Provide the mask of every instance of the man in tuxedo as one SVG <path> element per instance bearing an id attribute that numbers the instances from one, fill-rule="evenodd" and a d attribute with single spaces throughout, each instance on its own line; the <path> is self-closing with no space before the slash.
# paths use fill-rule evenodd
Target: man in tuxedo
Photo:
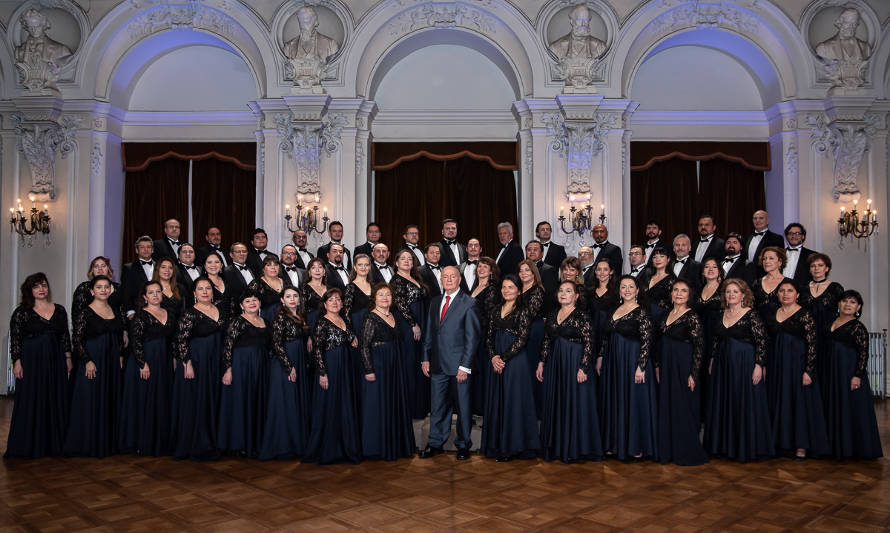
<path id="1" fill-rule="evenodd" d="M 696 262 L 701 263 L 708 257 L 714 257 L 720 261 L 723 259 L 725 253 L 723 240 L 716 236 L 716 227 L 712 215 L 701 215 L 698 220 L 697 226 L 699 237 L 695 244 L 694 251 L 692 255 Z"/>
<path id="2" fill-rule="evenodd" d="M 198 277 L 203 274 L 203 269 L 195 263 L 196 257 L 196 252 L 193 246 L 189 243 L 182 243 L 179 248 L 178 258 L 179 257 L 177 272 L 177 281 L 181 286 L 185 287 L 190 291 L 192 287 L 194 280 Z"/>
<path id="3" fill-rule="evenodd" d="M 395 273 L 393 268 L 388 262 L 390 254 L 387 246 L 382 243 L 377 243 L 372 249 L 371 253 L 373 260 L 371 266 L 372 279 L 374 283 L 389 283 Z"/>
<path id="4" fill-rule="evenodd" d="M 581 265 L 582 271 L 581 273 L 584 280 L 584 284 L 586 288 L 593 288 L 595 280 L 594 257 L 593 249 L 589 246 L 583 246 L 578 248 L 578 258 Z"/>
<path id="5" fill-rule="evenodd" d="M 628 254 L 629 268 L 630 266 L 629 274 L 636 279 L 646 268 L 644 247 L 639 245 L 632 245 L 629 250 Z"/>
<path id="6" fill-rule="evenodd" d="M 155 263 L 153 256 L 154 247 L 152 237 L 144 235 L 136 239 L 135 246 L 137 257 L 135 261 L 123 265 L 121 281 L 121 286 L 124 309 L 127 317 L 132 318 L 136 311 L 144 306 L 137 299 L 143 285 L 153 278 Z"/>
<path id="7" fill-rule="evenodd" d="M 531 240 L 525 246 L 525 258 L 534 262 L 539 272 L 545 293 L 545 298 L 542 313 L 547 316 L 557 303 L 557 294 L 559 283 L 559 278 L 557 269 L 543 261 L 543 246 L 538 240 Z"/>
<path id="8" fill-rule="evenodd" d="M 298 229 L 299 230 L 293 231 L 292 240 L 297 251 L 297 255 L 295 260 L 295 264 L 297 267 L 305 270 L 311 260 L 314 256 L 307 250 L 307 246 L 308 236 L 306 232 Z"/>
<path id="9" fill-rule="evenodd" d="M 455 441 L 458 460 L 469 459 L 471 446 L 471 370 L 481 335 L 479 319 L 475 310 L 475 300 L 460 289 L 460 274 L 455 266 L 444 267 L 442 275 L 443 294 L 432 297 L 424 329 L 424 346 L 422 372 L 431 379 L 431 409 L 428 445 L 419 454 L 419 458 L 429 458 L 444 452 L 444 445 L 450 434 L 453 409 L 457 409 L 457 437 Z"/>
<path id="10" fill-rule="evenodd" d="M 181 230 L 181 226 L 179 221 L 175 219 L 169 219 L 164 224 L 165 238 L 153 241 L 153 245 L 154 249 L 152 258 L 155 262 L 165 257 L 171 258 L 174 262 L 177 261 L 179 248 L 181 244 L 179 240 Z"/>
<path id="11" fill-rule="evenodd" d="M 543 261 L 558 271 L 562 262 L 567 256 L 564 247 L 551 241 L 552 233 L 552 228 L 549 222 L 542 221 L 537 224 L 535 232 L 538 241 L 541 242 L 543 249 Z"/>
<path id="12" fill-rule="evenodd" d="M 462 278 L 461 284 L 461 288 L 471 294 L 477 283 L 476 269 L 481 255 L 481 245 L 478 239 L 472 238 L 468 240 L 466 247 L 467 253 L 467 259 L 458 267 Z"/>
<path id="13" fill-rule="evenodd" d="M 594 264 L 600 257 L 608 259 L 613 270 L 617 274 L 622 272 L 623 260 L 623 254 L 620 248 L 613 244 L 608 242 L 608 230 L 604 224 L 597 224 L 592 229 L 592 233 L 595 243 L 591 248 L 594 256 L 593 259 Z"/>
<path id="14" fill-rule="evenodd" d="M 431 296 L 442 294 L 442 289 L 441 276 L 443 268 L 440 263 L 441 251 L 438 244 L 434 243 L 426 245 L 425 254 L 425 264 L 418 269 L 421 276 L 428 289 Z"/>
<path id="15" fill-rule="evenodd" d="M 279 276 L 284 282 L 286 286 L 301 287 L 305 273 L 305 269 L 299 267 L 296 263 L 298 255 L 297 247 L 291 244 L 285 244 L 281 250 Z"/>
<path id="16" fill-rule="evenodd" d="M 411 224 L 405 227 L 403 234 L 404 244 L 402 249 L 407 249 L 413 253 L 415 266 L 420 267 L 425 263 L 425 260 L 423 248 L 419 244 L 419 226 Z"/>
<path id="17" fill-rule="evenodd" d="M 344 231 L 343 228 L 343 224 L 339 221 L 334 221 L 329 224 L 328 231 L 331 240 L 327 243 L 319 247 L 316 254 L 317 257 L 324 258 L 328 256 L 328 248 L 335 243 L 341 245 L 344 257 L 343 260 L 344 266 L 348 272 L 351 267 L 352 262 L 349 250 L 344 247 L 341 243 Z"/>
<path id="18" fill-rule="evenodd" d="M 513 226 L 508 222 L 500 222 L 497 227 L 498 237 L 501 248 L 496 258 L 496 262 L 500 270 L 502 277 L 511 274 L 517 274 L 518 264 L 523 258 L 523 254 L 521 246 L 513 240 Z"/>
<path id="19" fill-rule="evenodd" d="M 377 223 L 372 221 L 366 227 L 366 242 L 363 244 L 358 246 L 354 249 L 352 257 L 354 257 L 361 253 L 371 256 L 374 246 L 379 243 L 381 236 L 381 231 L 380 227 Z"/>
<path id="20" fill-rule="evenodd" d="M 763 210 L 758 210 L 753 214 L 752 219 L 754 228 L 754 232 L 746 237 L 742 253 L 746 256 L 748 263 L 755 265 L 754 277 L 760 277 L 765 274 L 759 263 L 759 256 L 762 249 L 769 246 L 784 247 L 784 240 L 781 236 L 769 230 L 769 217 L 767 212 Z"/>
<path id="21" fill-rule="evenodd" d="M 724 279 L 737 278 L 744 280 L 749 286 L 753 280 L 751 264 L 747 262 L 744 256 L 741 252 L 743 239 L 740 234 L 735 233 L 728 234 L 724 244 L 725 256 L 720 262 L 721 268 L 721 273 Z"/>
<path id="22" fill-rule="evenodd" d="M 673 273 L 678 279 L 682 279 L 688 282 L 696 289 L 700 288 L 701 284 L 700 278 L 701 272 L 701 265 L 694 260 L 690 255 L 691 249 L 691 241 L 687 234 L 678 234 L 673 241 L 673 250 L 676 257 L 673 268 Z"/>
<path id="23" fill-rule="evenodd" d="M 248 250 L 247 245 L 237 241 L 230 246 L 230 264 L 223 269 L 223 278 L 227 287 L 234 287 L 233 293 L 237 299 L 240 295 L 255 278 L 253 272 L 247 264 Z"/>
<path id="24" fill-rule="evenodd" d="M 457 266 L 466 260 L 466 250 L 465 246 L 457 241 L 457 222 L 453 219 L 443 219 L 442 233 L 443 237 L 439 244 L 441 252 L 440 263 L 442 267 L 447 266 Z"/>
<path id="25" fill-rule="evenodd" d="M 327 262 L 325 266 L 327 274 L 327 286 L 330 288 L 338 288 L 341 290 L 345 290 L 349 283 L 349 272 L 343 263 L 344 247 L 337 243 L 330 243 L 327 249 Z"/>
<path id="26" fill-rule="evenodd" d="M 223 268 L 229 264 L 230 259 L 221 247 L 222 238 L 221 237 L 221 230 L 217 227 L 210 227 L 207 231 L 205 237 L 207 244 L 196 250 L 197 259 L 197 263 L 203 266 L 205 260 L 210 254 L 214 254 L 218 256 L 222 264 Z"/>
<path id="27" fill-rule="evenodd" d="M 800 290 L 804 286 L 812 279 L 809 269 L 808 258 L 816 252 L 803 246 L 806 238 L 806 229 L 799 223 L 795 222 L 790 224 L 785 228 L 784 232 L 788 245 L 786 249 L 787 262 L 783 272 L 784 276 L 793 280 Z"/>
<path id="28" fill-rule="evenodd" d="M 266 233 L 263 228 L 255 228 L 252 233 L 250 242 L 251 246 L 248 250 L 248 255 L 246 261 L 247 266 L 250 268 L 254 276 L 258 277 L 262 275 L 263 265 L 263 261 L 267 255 L 272 254 L 266 249 L 268 242 L 268 238 Z"/>
<path id="29" fill-rule="evenodd" d="M 660 237 L 662 233 L 661 223 L 655 219 L 647 220 L 645 232 L 646 242 L 643 248 L 644 254 L 643 265 L 649 265 L 652 251 L 661 244 Z"/>

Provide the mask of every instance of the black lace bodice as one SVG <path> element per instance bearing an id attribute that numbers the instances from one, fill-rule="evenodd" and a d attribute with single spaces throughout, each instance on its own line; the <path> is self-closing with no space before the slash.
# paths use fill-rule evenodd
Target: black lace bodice
<path id="1" fill-rule="evenodd" d="M 640 354 L 638 358 L 638 367 L 644 371 L 652 353 L 653 325 L 648 314 L 640 305 L 620 318 L 614 318 L 614 312 L 610 314 L 609 319 L 606 323 L 601 347 L 599 354 L 603 355 L 612 335 L 619 334 L 627 338 L 638 340 L 640 344 Z"/>
<path id="2" fill-rule="evenodd" d="M 760 316 L 755 310 L 751 309 L 744 314 L 736 323 L 727 328 L 724 324 L 722 316 L 717 322 L 714 334 L 712 353 L 716 353 L 716 349 L 724 338 L 732 338 L 744 343 L 753 345 L 755 351 L 754 358 L 757 365 L 764 366 L 766 362 L 768 336 L 766 328 Z"/>
<path id="3" fill-rule="evenodd" d="M 192 307 L 185 311 L 178 321 L 176 337 L 174 344 L 174 356 L 182 362 L 190 361 L 189 344 L 191 339 L 206 337 L 219 332 L 226 332 L 227 312 L 224 307 L 217 306 L 219 317 L 215 322 L 211 317 Z"/>
<path id="4" fill-rule="evenodd" d="M 519 295 L 517 306 L 527 309 L 532 320 L 543 316 L 545 297 L 545 292 L 542 287 L 535 285 Z"/>
<path id="5" fill-rule="evenodd" d="M 176 322 L 176 317 L 168 311 L 166 322 L 162 323 L 153 315 L 145 309 L 141 309 L 135 313 L 130 323 L 130 330 L 131 352 L 139 367 L 143 367 L 146 361 L 145 350 L 145 344 L 149 341 L 159 339 L 170 340 L 175 332 Z"/>
<path id="6" fill-rule="evenodd" d="M 366 294 L 363 290 L 354 283 L 350 282 L 345 291 L 343 301 L 344 316 L 348 317 L 353 313 L 368 309 L 370 301 L 370 294 Z"/>
<path id="7" fill-rule="evenodd" d="M 597 295 L 595 288 L 587 292 L 587 300 L 589 303 L 589 311 L 592 317 L 599 312 L 608 313 L 615 309 L 619 305 L 618 302 L 619 296 L 616 290 L 610 289 L 601 295 Z"/>
<path id="8" fill-rule="evenodd" d="M 70 353 L 72 349 L 70 333 L 69 334 L 67 314 L 63 306 L 54 303 L 54 312 L 48 321 L 32 309 L 21 306 L 16 308 L 10 320 L 10 356 L 13 362 L 18 361 L 22 356 L 23 340 L 37 337 L 48 331 L 57 337 L 62 343 L 64 351 Z"/>
<path id="9" fill-rule="evenodd" d="M 500 355 L 505 362 L 516 356 L 527 344 L 530 329 L 529 325 L 535 316 L 529 307 L 520 307 L 517 302 L 513 309 L 505 316 L 501 316 L 502 306 L 496 306 L 489 315 L 489 323 L 486 333 L 486 340 L 489 356 Z M 498 354 L 495 345 L 495 335 L 498 330 L 504 330 L 517 337 L 506 352 Z"/>
<path id="10" fill-rule="evenodd" d="M 399 337 L 398 322 L 393 328 L 381 317 L 376 312 L 369 312 L 365 318 L 362 327 L 359 345 L 363 366 L 365 374 L 369 374 L 374 373 L 373 363 L 371 351 L 373 347 L 386 343 L 398 341 Z"/>
<path id="11" fill-rule="evenodd" d="M 179 315 L 184 311 L 184 300 L 163 295 L 160 306 L 168 312 L 175 321 Z M 181 295 L 185 293 L 180 292 Z"/>
<path id="12" fill-rule="evenodd" d="M 556 338 L 560 337 L 568 341 L 582 346 L 582 356 L 580 364 L 580 369 L 589 374 L 594 353 L 592 323 L 589 315 L 580 308 L 576 307 L 565 319 L 561 324 L 557 322 L 558 309 L 551 312 L 545 323 L 545 334 L 542 342 L 539 360 L 546 364 Z"/>
<path id="13" fill-rule="evenodd" d="M 844 291 L 843 286 L 836 282 L 830 282 L 829 286 L 817 297 L 812 296 L 809 283 L 802 288 L 799 299 L 799 304 L 805 307 L 812 313 L 814 318 L 817 322 L 817 328 L 827 329 L 837 316 L 838 303 L 840 298 Z"/>
<path id="14" fill-rule="evenodd" d="M 418 317 L 415 317 L 411 311 L 411 305 L 419 300 L 423 300 L 426 296 L 426 292 L 422 286 L 418 286 L 404 278 L 404 277 L 396 273 L 393 277 L 390 283 L 392 289 L 394 306 L 397 311 L 402 317 L 412 328 L 416 325 L 423 327 L 423 325 L 418 323 Z"/>
<path id="15" fill-rule="evenodd" d="M 117 308 L 112 308 L 114 315 L 111 319 L 105 319 L 96 314 L 91 307 L 87 306 L 74 323 L 73 334 L 73 346 L 76 356 L 85 362 L 92 362 L 92 356 L 86 351 L 86 341 L 109 333 L 115 334 L 121 339 L 126 326 L 126 320 Z"/>
<path id="16" fill-rule="evenodd" d="M 73 294 L 71 309 L 71 313 L 72 323 L 76 320 L 78 315 L 92 302 L 93 297 L 90 291 L 90 281 L 84 281 L 78 285 Z M 111 307 L 119 310 L 123 316 L 123 309 L 122 292 L 118 283 L 112 281 L 113 292 L 109 295 L 108 302 Z"/>
<path id="17" fill-rule="evenodd" d="M 704 300 L 700 292 L 692 306 L 693 308 L 702 320 L 706 320 L 706 317 L 710 314 L 722 312 L 721 307 L 720 291 L 719 287 L 711 296 Z"/>
<path id="18" fill-rule="evenodd" d="M 284 291 L 289 286 L 289 279 L 277 278 L 282 281 L 282 286 L 280 292 L 271 286 L 261 277 L 252 280 L 248 288 L 256 291 L 260 296 L 260 304 L 263 309 L 270 306 L 279 305 Z"/>
<path id="19" fill-rule="evenodd" d="M 689 310 L 679 317 L 672 323 L 668 325 L 667 322 L 668 314 L 663 318 L 659 325 L 659 329 L 663 337 L 668 337 L 674 340 L 691 344 L 692 348 L 692 365 L 690 369 L 690 376 L 697 381 L 703 357 L 704 343 L 702 321 L 695 311 Z"/>
<path id="20" fill-rule="evenodd" d="M 326 352 L 344 345 L 350 345 L 355 337 L 351 328 L 341 329 L 324 316 L 320 316 L 316 324 L 315 329 L 312 335 L 313 351 L 313 356 L 315 361 L 317 373 L 321 376 L 326 376 L 326 366 L 324 357 Z"/>
<path id="21" fill-rule="evenodd" d="M 489 284 L 484 288 L 474 297 L 475 305 L 475 310 L 479 319 L 481 331 L 487 331 L 489 318 L 493 309 L 498 306 L 500 298 L 499 292 L 495 286 Z"/>
<path id="22" fill-rule="evenodd" d="M 856 350 L 857 356 L 857 361 L 854 374 L 857 377 L 861 378 L 865 376 L 867 372 L 867 368 L 869 351 L 869 336 L 867 328 L 858 320 L 853 319 L 847 322 L 830 332 L 829 337 L 831 341 L 843 344 Z"/>
<path id="23" fill-rule="evenodd" d="M 291 317 L 279 311 L 276 315 L 272 324 L 272 349 L 270 355 L 277 359 L 282 368 L 286 374 L 290 374 L 293 367 L 286 353 L 286 344 L 295 340 L 300 339 L 304 341 L 308 335 L 308 326 L 304 323 L 302 327 Z"/>
<path id="24" fill-rule="evenodd" d="M 649 304 L 656 305 L 664 309 L 670 309 L 672 305 L 671 298 L 671 285 L 676 278 L 673 274 L 669 274 L 656 283 L 652 287 L 648 287 L 648 281 L 645 288 L 646 292 L 646 297 Z"/>
<path id="25" fill-rule="evenodd" d="M 817 354 L 817 334 L 816 325 L 812 315 L 803 307 L 780 323 L 778 321 L 775 313 L 766 318 L 765 323 L 767 330 L 773 339 L 781 332 L 791 335 L 804 341 L 806 345 L 805 364 L 805 371 L 812 377 L 815 370 L 815 365 Z"/>
<path id="26" fill-rule="evenodd" d="M 762 277 L 755 280 L 751 287 L 754 297 L 754 305 L 761 317 L 766 316 L 776 311 L 781 306 L 778 298 L 778 287 L 787 281 L 794 282 L 788 278 L 784 278 L 771 293 L 767 293 L 762 285 Z"/>
<path id="27" fill-rule="evenodd" d="M 229 323 L 223 347 L 222 366 L 221 370 L 224 372 L 231 368 L 232 362 L 233 352 L 235 348 L 254 346 L 261 346 L 268 347 L 270 341 L 271 333 L 269 326 L 262 328 L 255 326 L 248 321 L 243 316 L 239 315 Z"/>
<path id="28" fill-rule="evenodd" d="M 301 301 L 307 312 L 314 310 L 319 310 L 322 302 L 322 296 L 317 293 L 308 283 L 300 285 L 299 289 L 301 296 Z"/>

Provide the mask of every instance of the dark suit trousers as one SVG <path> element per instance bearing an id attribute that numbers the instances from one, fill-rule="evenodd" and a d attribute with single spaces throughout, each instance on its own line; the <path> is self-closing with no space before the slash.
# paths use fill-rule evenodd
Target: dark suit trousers
<path id="1" fill-rule="evenodd" d="M 457 426 L 457 434 L 454 444 L 459 449 L 463 448 L 470 449 L 472 445 L 470 434 L 471 428 L 471 381 L 474 377 L 470 374 L 465 382 L 458 384 L 456 376 L 448 376 L 443 374 L 431 373 L 431 404 L 430 429 L 428 443 L 429 447 L 442 447 L 450 436 L 452 415 L 455 405 L 458 413 Z"/>

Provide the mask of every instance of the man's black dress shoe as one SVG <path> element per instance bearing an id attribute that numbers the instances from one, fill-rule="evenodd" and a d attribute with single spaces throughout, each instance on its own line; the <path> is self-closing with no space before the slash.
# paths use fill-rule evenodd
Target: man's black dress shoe
<path id="1" fill-rule="evenodd" d="M 439 447 L 434 447 L 428 446 L 419 453 L 419 458 L 425 459 L 426 458 L 430 458 L 435 456 L 444 452 L 443 448 Z"/>
<path id="2" fill-rule="evenodd" d="M 512 456 L 500 456 L 496 458 L 496 462 L 508 462 L 512 460 Z"/>
<path id="3" fill-rule="evenodd" d="M 457 459 L 460 460 L 464 460 L 469 458 L 471 453 L 469 449 L 467 448 L 460 448 L 457 452 Z"/>

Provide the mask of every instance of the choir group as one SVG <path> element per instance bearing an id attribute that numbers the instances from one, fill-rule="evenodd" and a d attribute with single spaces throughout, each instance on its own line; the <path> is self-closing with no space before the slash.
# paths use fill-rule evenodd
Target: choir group
<path id="1" fill-rule="evenodd" d="M 180 222 L 166 221 L 163 238 L 140 237 L 135 243 L 136 261 L 125 265 L 118 284 L 108 258 L 96 256 L 73 296 L 71 335 L 65 308 L 52 302 L 48 280 L 43 273 L 30 274 L 21 286 L 21 304 L 11 316 L 10 343 L 16 386 L 6 457 L 77 456 L 101 457 L 121 453 L 205 460 L 229 454 L 266 459 L 295 458 L 322 464 L 408 457 L 417 452 L 412 421 L 431 413 L 428 325 L 447 319 L 448 304 L 433 297 L 464 292 L 473 299 L 480 329 L 473 363 L 456 371 L 473 393 L 466 408 L 483 428 L 478 452 L 501 461 L 533 457 L 570 462 L 608 457 L 699 465 L 714 455 L 744 462 L 782 455 L 793 457 L 878 458 L 882 452 L 867 374 L 868 332 L 859 319 L 864 304 L 859 293 L 829 280 L 831 258 L 803 247 L 806 229 L 793 222 L 782 236 L 768 230 L 768 213 L 757 211 L 752 234 L 717 237 L 713 217 L 700 217 L 695 240 L 680 234 L 665 246 L 658 221 L 648 221 L 644 243 L 629 247 L 627 274 L 622 275 L 624 258 L 603 224 L 593 228 L 594 245 L 581 247 L 574 258 L 551 239 L 551 224 L 541 221 L 524 249 L 515 241 L 510 223 L 497 226 L 501 249 L 485 257 L 477 238 L 458 243 L 456 220 L 444 220 L 441 240 L 420 247 L 418 226 L 405 227 L 404 242 L 391 257 L 377 223 L 367 225 L 367 241 L 350 252 L 342 244 L 343 224 L 330 224 L 330 241 L 311 254 L 302 230 L 276 254 L 268 250 L 266 232 L 256 228 L 248 243 L 236 242 L 223 252 L 219 228 L 210 228 L 201 249 L 180 241 Z M 419 457 L 441 453 L 441 444 L 430 441 Z M 459 460 L 470 455 L 462 443 Z"/>

